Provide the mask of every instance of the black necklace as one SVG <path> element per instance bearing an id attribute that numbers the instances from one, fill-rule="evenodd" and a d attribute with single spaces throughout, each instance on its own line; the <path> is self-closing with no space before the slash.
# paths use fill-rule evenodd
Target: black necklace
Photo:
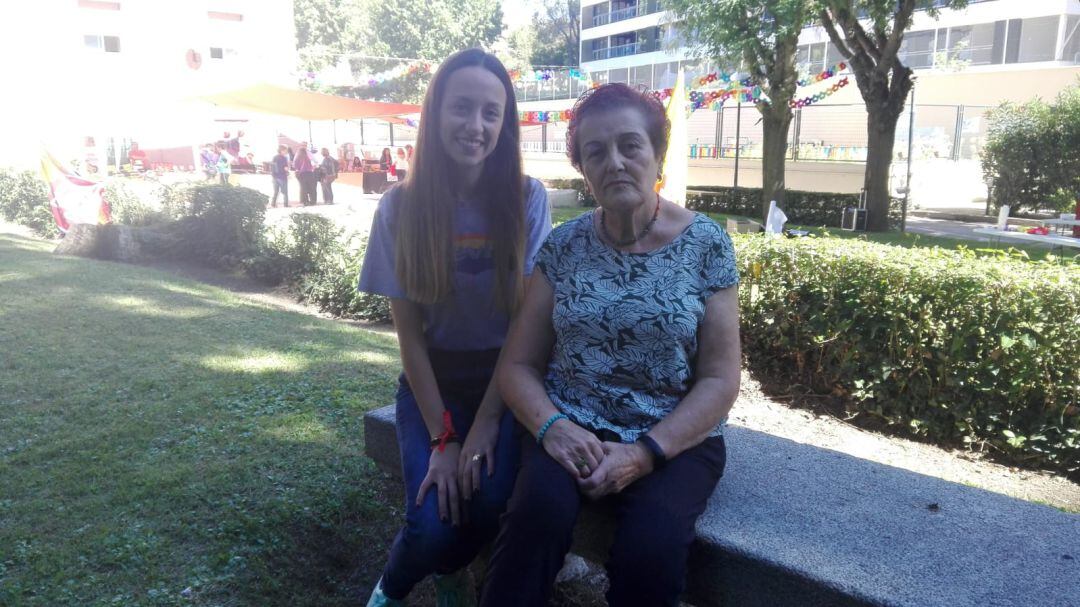
<path id="1" fill-rule="evenodd" d="M 660 203 L 660 198 L 657 192 L 657 198 L 653 216 L 650 220 L 638 235 L 630 239 L 623 241 L 616 240 L 608 231 L 606 227 L 606 215 L 604 209 L 601 207 L 601 230 L 605 238 L 617 247 L 624 247 L 632 245 L 638 242 L 648 234 L 658 218 Z"/>

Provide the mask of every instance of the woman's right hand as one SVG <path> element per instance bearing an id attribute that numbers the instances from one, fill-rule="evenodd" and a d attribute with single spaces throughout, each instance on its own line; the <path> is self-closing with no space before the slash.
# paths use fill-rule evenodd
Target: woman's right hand
<path id="1" fill-rule="evenodd" d="M 446 443 L 444 451 L 440 452 L 437 447 L 432 449 L 429 461 L 429 469 L 418 490 L 416 505 L 420 507 L 428 490 L 435 486 L 437 491 L 439 515 L 442 521 L 447 521 L 448 515 L 454 526 L 460 526 L 460 504 L 457 478 L 458 474 L 458 462 L 460 455 L 461 445 L 457 443 Z"/>
<path id="2" fill-rule="evenodd" d="M 561 465 L 576 479 L 586 479 L 605 457 L 602 443 L 595 435 L 567 419 L 560 419 L 548 428 L 543 437 L 542 445 L 546 452 Z"/>

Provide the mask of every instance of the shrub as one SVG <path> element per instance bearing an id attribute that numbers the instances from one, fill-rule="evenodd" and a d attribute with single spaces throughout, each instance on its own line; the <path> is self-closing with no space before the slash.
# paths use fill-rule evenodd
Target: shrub
<path id="1" fill-rule="evenodd" d="M 790 223 L 811 226 L 841 227 L 844 207 L 859 207 L 859 194 L 810 192 L 795 190 L 786 190 L 782 208 Z M 743 216 L 762 221 L 761 212 L 762 189 L 758 188 L 733 188 L 718 186 L 696 186 L 688 189 L 687 207 L 696 211 Z M 901 200 L 893 199 L 890 208 L 890 227 L 899 227 L 901 211 Z"/>
<path id="2" fill-rule="evenodd" d="M 60 233 L 57 227 L 50 208 L 48 186 L 35 172 L 0 169 L 0 215 L 7 221 L 30 227 L 38 236 L 53 237 Z"/>
<path id="3" fill-rule="evenodd" d="M 164 213 L 176 220 L 161 227 L 176 241 L 164 254 L 174 258 L 191 260 L 221 267 L 233 267 L 257 253 L 262 234 L 267 197 L 253 189 L 223 185 L 193 185 L 166 189 L 163 198 Z"/>
<path id="4" fill-rule="evenodd" d="M 941 444 L 990 446 L 1013 461 L 1077 472 L 1080 462 L 1080 265 L 978 258 L 970 252 L 933 249 L 910 250 L 849 239 L 771 239 L 735 234 L 741 278 L 740 298 L 744 347 L 751 368 L 805 387 L 815 393 L 837 395 L 855 417 L 915 434 Z"/>
<path id="5" fill-rule="evenodd" d="M 164 223 L 170 219 L 162 204 L 165 187 L 145 180 L 138 182 L 114 177 L 105 184 L 105 197 L 109 204 L 113 222 L 124 225 L 137 226 L 146 226 Z"/>
<path id="6" fill-rule="evenodd" d="M 300 287 L 300 292 L 304 298 L 314 304 L 322 311 L 338 317 L 384 322 L 390 321 L 389 301 L 386 297 L 357 292 L 356 287 L 366 248 L 366 238 L 362 239 L 354 235 L 337 251 L 323 259 L 317 270 L 305 276 Z"/>
<path id="7" fill-rule="evenodd" d="M 1005 103 L 987 114 L 988 131 L 986 143 L 981 152 L 984 175 L 991 184 L 994 202 L 999 206 L 1009 204 L 1011 212 L 1047 210 L 1068 211 L 1073 209 L 1076 195 L 1080 194 L 1080 86 L 1074 86 L 1061 92 L 1053 104 L 1036 99 L 1023 104 Z"/>
<path id="8" fill-rule="evenodd" d="M 305 213 L 293 213 L 286 228 L 280 229 L 270 228 L 256 256 L 244 261 L 245 271 L 254 278 L 268 284 L 278 284 L 295 281 L 304 275 L 316 271 L 325 261 L 341 252 L 343 246 L 341 242 L 342 230 L 330 219 L 320 215 Z"/>

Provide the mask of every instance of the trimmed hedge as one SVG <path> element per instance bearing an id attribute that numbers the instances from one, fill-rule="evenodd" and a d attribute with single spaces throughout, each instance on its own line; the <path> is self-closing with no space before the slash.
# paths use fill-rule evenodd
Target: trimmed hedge
<path id="1" fill-rule="evenodd" d="M 579 206 L 592 208 L 598 206 L 592 195 L 586 191 L 585 183 L 583 178 L 574 178 L 572 179 L 546 179 L 542 181 L 548 188 L 555 189 L 572 189 L 577 191 L 578 195 L 578 202 Z"/>
<path id="2" fill-rule="evenodd" d="M 740 299 L 743 347 L 751 368 L 804 387 L 814 393 L 832 395 L 849 408 L 848 413 L 871 425 L 888 426 L 943 444 L 993 448 L 1012 461 L 1029 466 L 1048 467 L 1077 474 L 1080 461 L 1080 266 L 975 257 L 972 253 L 931 248 L 917 251 L 848 239 L 768 239 L 752 235 L 734 235 L 741 278 Z"/>
<path id="3" fill-rule="evenodd" d="M 841 227 L 843 208 L 859 206 L 859 194 L 813 192 L 786 190 L 782 208 L 790 223 L 808 226 Z M 735 188 L 715 186 L 695 186 L 687 189 L 706 194 L 690 193 L 687 198 L 687 207 L 696 211 L 749 217 L 760 221 L 764 219 L 761 210 L 762 190 L 758 188 Z M 889 224 L 893 228 L 898 228 L 901 217 L 901 199 L 891 199 Z"/>

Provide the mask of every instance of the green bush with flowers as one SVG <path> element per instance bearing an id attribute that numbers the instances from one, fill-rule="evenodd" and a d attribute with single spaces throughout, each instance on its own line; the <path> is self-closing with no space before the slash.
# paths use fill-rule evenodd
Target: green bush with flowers
<path id="1" fill-rule="evenodd" d="M 734 235 L 741 279 L 740 296 L 743 347 L 751 369 L 782 380 L 793 388 L 843 404 L 849 416 L 866 424 L 898 430 L 938 443 L 991 451 L 1013 462 L 1065 471 L 1075 476 L 1080 470 L 1080 264 L 979 257 L 970 252 L 935 248 L 913 250 L 861 241 L 829 238 L 770 239 L 755 235 Z"/>

